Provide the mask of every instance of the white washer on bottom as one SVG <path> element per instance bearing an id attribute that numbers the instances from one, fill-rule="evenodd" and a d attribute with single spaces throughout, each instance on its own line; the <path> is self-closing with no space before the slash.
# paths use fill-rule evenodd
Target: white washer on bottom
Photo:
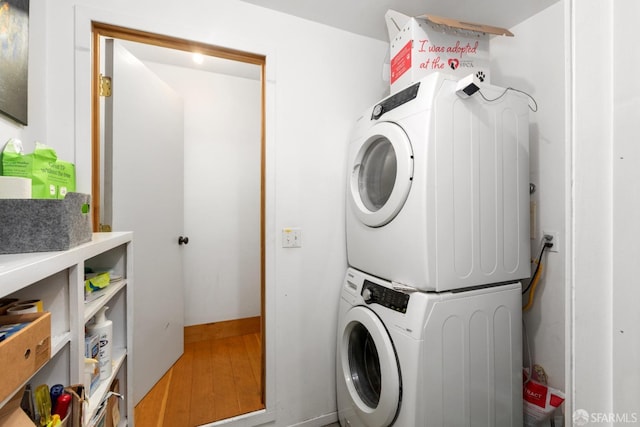
<path id="1" fill-rule="evenodd" d="M 338 416 L 341 427 L 362 427 L 471 426 L 506 427 L 522 426 L 521 284 L 517 283 L 462 291 L 438 293 L 407 293 L 394 290 L 389 282 L 350 268 L 347 272 L 341 294 L 338 323 L 336 367 Z"/>

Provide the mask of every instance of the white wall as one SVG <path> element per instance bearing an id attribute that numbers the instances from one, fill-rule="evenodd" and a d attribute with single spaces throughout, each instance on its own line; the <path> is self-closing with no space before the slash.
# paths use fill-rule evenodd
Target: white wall
<path id="1" fill-rule="evenodd" d="M 538 107 L 538 112 L 530 112 L 530 179 L 536 186 L 536 191 L 531 198 L 537 206 L 535 225 L 536 232 L 531 244 L 531 252 L 533 259 L 539 255 L 541 248 L 542 231 L 557 231 L 560 237 L 559 251 L 547 253 L 543 259 L 543 273 L 536 291 L 533 308 L 523 314 L 531 350 L 532 364 L 539 364 L 544 368 L 553 387 L 565 391 L 565 296 L 567 289 L 565 266 L 567 253 L 565 227 L 567 190 L 565 186 L 566 179 L 565 98 L 565 32 L 564 27 L 565 13 L 563 4 L 559 2 L 511 29 L 515 37 L 494 37 L 491 41 L 492 73 L 492 84 L 524 90 L 536 99 Z M 523 361 L 529 361 L 525 352 Z M 528 299 L 523 299 L 524 306 Z"/>
<path id="2" fill-rule="evenodd" d="M 88 58 L 87 44 L 75 46 L 74 4 L 85 6 L 80 13 L 113 18 L 113 23 L 158 33 L 267 54 L 268 74 L 267 163 L 267 285 L 269 295 L 267 323 L 273 322 L 266 342 L 276 346 L 275 359 L 267 361 L 275 394 L 268 396 L 268 403 L 275 412 L 275 426 L 286 426 L 312 420 L 304 425 L 319 426 L 335 420 L 335 333 L 339 290 L 346 267 L 344 224 L 344 198 L 346 149 L 353 121 L 368 106 L 386 94 L 387 86 L 380 78 L 381 65 L 388 47 L 386 43 L 358 36 L 234 0 L 210 2 L 191 0 L 182 2 L 179 7 L 167 0 L 130 2 L 122 0 L 99 4 L 101 9 L 92 9 L 95 2 L 64 0 L 46 8 L 45 26 L 34 26 L 31 36 L 41 48 L 33 53 L 42 60 L 43 71 L 39 76 L 41 89 L 36 98 L 44 104 L 47 140 L 60 144 L 59 152 L 75 154 L 81 191 L 90 191 L 88 100 L 80 96 L 89 85 L 89 73 L 76 73 L 75 58 L 83 64 Z M 280 229 L 291 226 L 302 227 L 303 247 L 299 249 L 281 249 Z M 47 2 L 32 2 L 31 8 L 41 12 Z"/>
<path id="3" fill-rule="evenodd" d="M 565 421 L 569 424 L 575 410 L 584 409 L 598 425 L 618 425 L 615 421 L 633 423 L 640 419 L 640 374 L 637 361 L 640 354 L 640 316 L 635 303 L 640 299 L 635 270 L 640 253 L 637 243 L 640 203 L 637 131 L 640 85 L 633 75 L 639 64 L 635 51 L 634 33 L 640 6 L 633 0 L 610 3 L 591 0 L 564 0 L 513 29 L 520 52 L 511 51 L 509 61 L 498 60 L 498 64 L 506 70 L 516 70 L 532 84 L 540 106 L 535 121 L 539 135 L 531 150 L 537 161 L 537 167 L 532 162 L 532 179 L 539 179 L 539 223 L 544 228 L 547 220 L 564 227 L 562 246 L 564 253 L 549 254 L 545 284 L 535 309 L 525 317 L 530 330 L 534 329 L 533 338 L 534 361 L 543 364 L 549 374 L 552 385 L 562 384 L 567 396 Z M 493 53 L 504 52 L 503 39 L 492 44 Z M 521 45 L 521 32 L 528 38 Z M 566 380 L 562 381 L 562 362 Z M 566 320 L 562 321 L 563 306 Z"/>
<path id="4" fill-rule="evenodd" d="M 640 371 L 637 364 L 640 359 L 640 311 L 637 306 L 640 299 L 640 288 L 637 283 L 638 270 L 640 226 L 640 147 L 638 143 L 638 129 L 640 117 L 640 83 L 635 73 L 640 66 L 636 36 L 637 18 L 640 14 L 640 3 L 634 0 L 619 0 L 614 2 L 612 30 L 613 74 L 611 81 L 613 85 L 613 150 L 612 155 L 613 187 L 612 216 L 613 226 L 612 329 L 613 411 L 619 414 L 636 415 L 636 420 L 640 421 Z"/>
<path id="5" fill-rule="evenodd" d="M 184 100 L 185 124 L 185 234 L 190 240 L 184 251 L 185 297 L 185 326 L 251 317 L 260 315 L 260 171 L 261 85 L 259 81 L 192 69 L 147 62 L 147 66 L 178 93 Z"/>
<path id="6" fill-rule="evenodd" d="M 594 0 L 571 1 L 572 25 L 572 113 L 571 117 L 572 135 L 571 147 L 573 168 L 571 178 L 573 185 L 571 220 L 573 225 L 573 255 L 571 277 L 574 310 L 570 319 L 573 330 L 573 361 L 574 377 L 571 389 L 574 401 L 573 409 L 583 409 L 589 412 L 611 412 L 613 395 L 612 376 L 612 263 L 612 134 L 612 20 L 613 3 Z"/>

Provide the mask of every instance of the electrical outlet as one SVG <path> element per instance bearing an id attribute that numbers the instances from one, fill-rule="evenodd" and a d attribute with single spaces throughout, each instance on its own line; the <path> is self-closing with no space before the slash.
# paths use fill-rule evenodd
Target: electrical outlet
<path id="1" fill-rule="evenodd" d="M 299 248 L 302 246 L 301 235 L 301 228 L 282 228 L 282 248 Z"/>
<path id="2" fill-rule="evenodd" d="M 559 232 L 555 231 L 550 231 L 546 230 L 542 232 L 543 236 L 543 238 L 547 241 L 545 242 L 553 243 L 552 247 L 548 249 L 551 252 L 560 252 L 561 244 L 560 239 Z M 546 236 L 550 236 L 552 240 L 546 240 Z"/>

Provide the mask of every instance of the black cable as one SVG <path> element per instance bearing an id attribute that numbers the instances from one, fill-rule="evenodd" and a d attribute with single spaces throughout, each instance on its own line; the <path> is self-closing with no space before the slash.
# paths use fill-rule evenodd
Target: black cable
<path id="1" fill-rule="evenodd" d="M 537 112 L 538 110 L 538 106 L 536 101 L 534 97 L 531 95 L 521 90 L 510 87 L 507 87 L 502 94 L 495 98 L 491 99 L 486 98 L 484 94 L 483 94 L 481 90 L 478 91 L 483 99 L 488 102 L 493 102 L 498 100 L 504 96 L 509 90 L 521 93 L 525 95 L 531 99 L 533 101 L 535 108 L 532 108 L 530 104 L 528 107 L 532 110 L 530 111 Z"/>
<path id="2" fill-rule="evenodd" d="M 538 257 L 537 261 L 537 265 L 534 273 L 531 277 L 531 279 L 525 289 L 523 289 L 522 294 L 524 294 L 529 290 L 537 275 L 539 271 L 543 254 L 546 247 L 546 245 L 543 245 L 542 249 Z"/>
<path id="3" fill-rule="evenodd" d="M 530 281 L 522 292 L 523 296 L 528 291 L 535 280 L 537 275 L 539 272 L 542 261 L 542 259 L 545 249 L 553 247 L 553 243 L 547 242 L 545 242 L 537 260 L 537 265 L 534 273 Z"/>

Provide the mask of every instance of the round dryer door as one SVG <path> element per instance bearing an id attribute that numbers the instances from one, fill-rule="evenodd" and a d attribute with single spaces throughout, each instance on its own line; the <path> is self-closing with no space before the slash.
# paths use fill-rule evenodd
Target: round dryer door
<path id="1" fill-rule="evenodd" d="M 357 306 L 347 312 L 342 325 L 342 335 L 340 341 L 340 362 L 338 368 L 343 376 L 354 411 L 364 424 L 370 427 L 387 427 L 395 420 L 399 407 L 401 395 L 401 386 L 400 373 L 394 347 L 385 327 L 376 314 L 368 308 Z"/>
<path id="2" fill-rule="evenodd" d="M 373 126 L 367 135 L 356 144 L 351 160 L 352 167 L 350 181 L 351 207 L 359 219 L 368 226 L 373 227 L 383 226 L 392 220 L 402 208 L 407 198 L 411 185 L 413 174 L 413 154 L 410 142 L 404 130 L 398 125 L 388 122 L 380 122 Z"/>

